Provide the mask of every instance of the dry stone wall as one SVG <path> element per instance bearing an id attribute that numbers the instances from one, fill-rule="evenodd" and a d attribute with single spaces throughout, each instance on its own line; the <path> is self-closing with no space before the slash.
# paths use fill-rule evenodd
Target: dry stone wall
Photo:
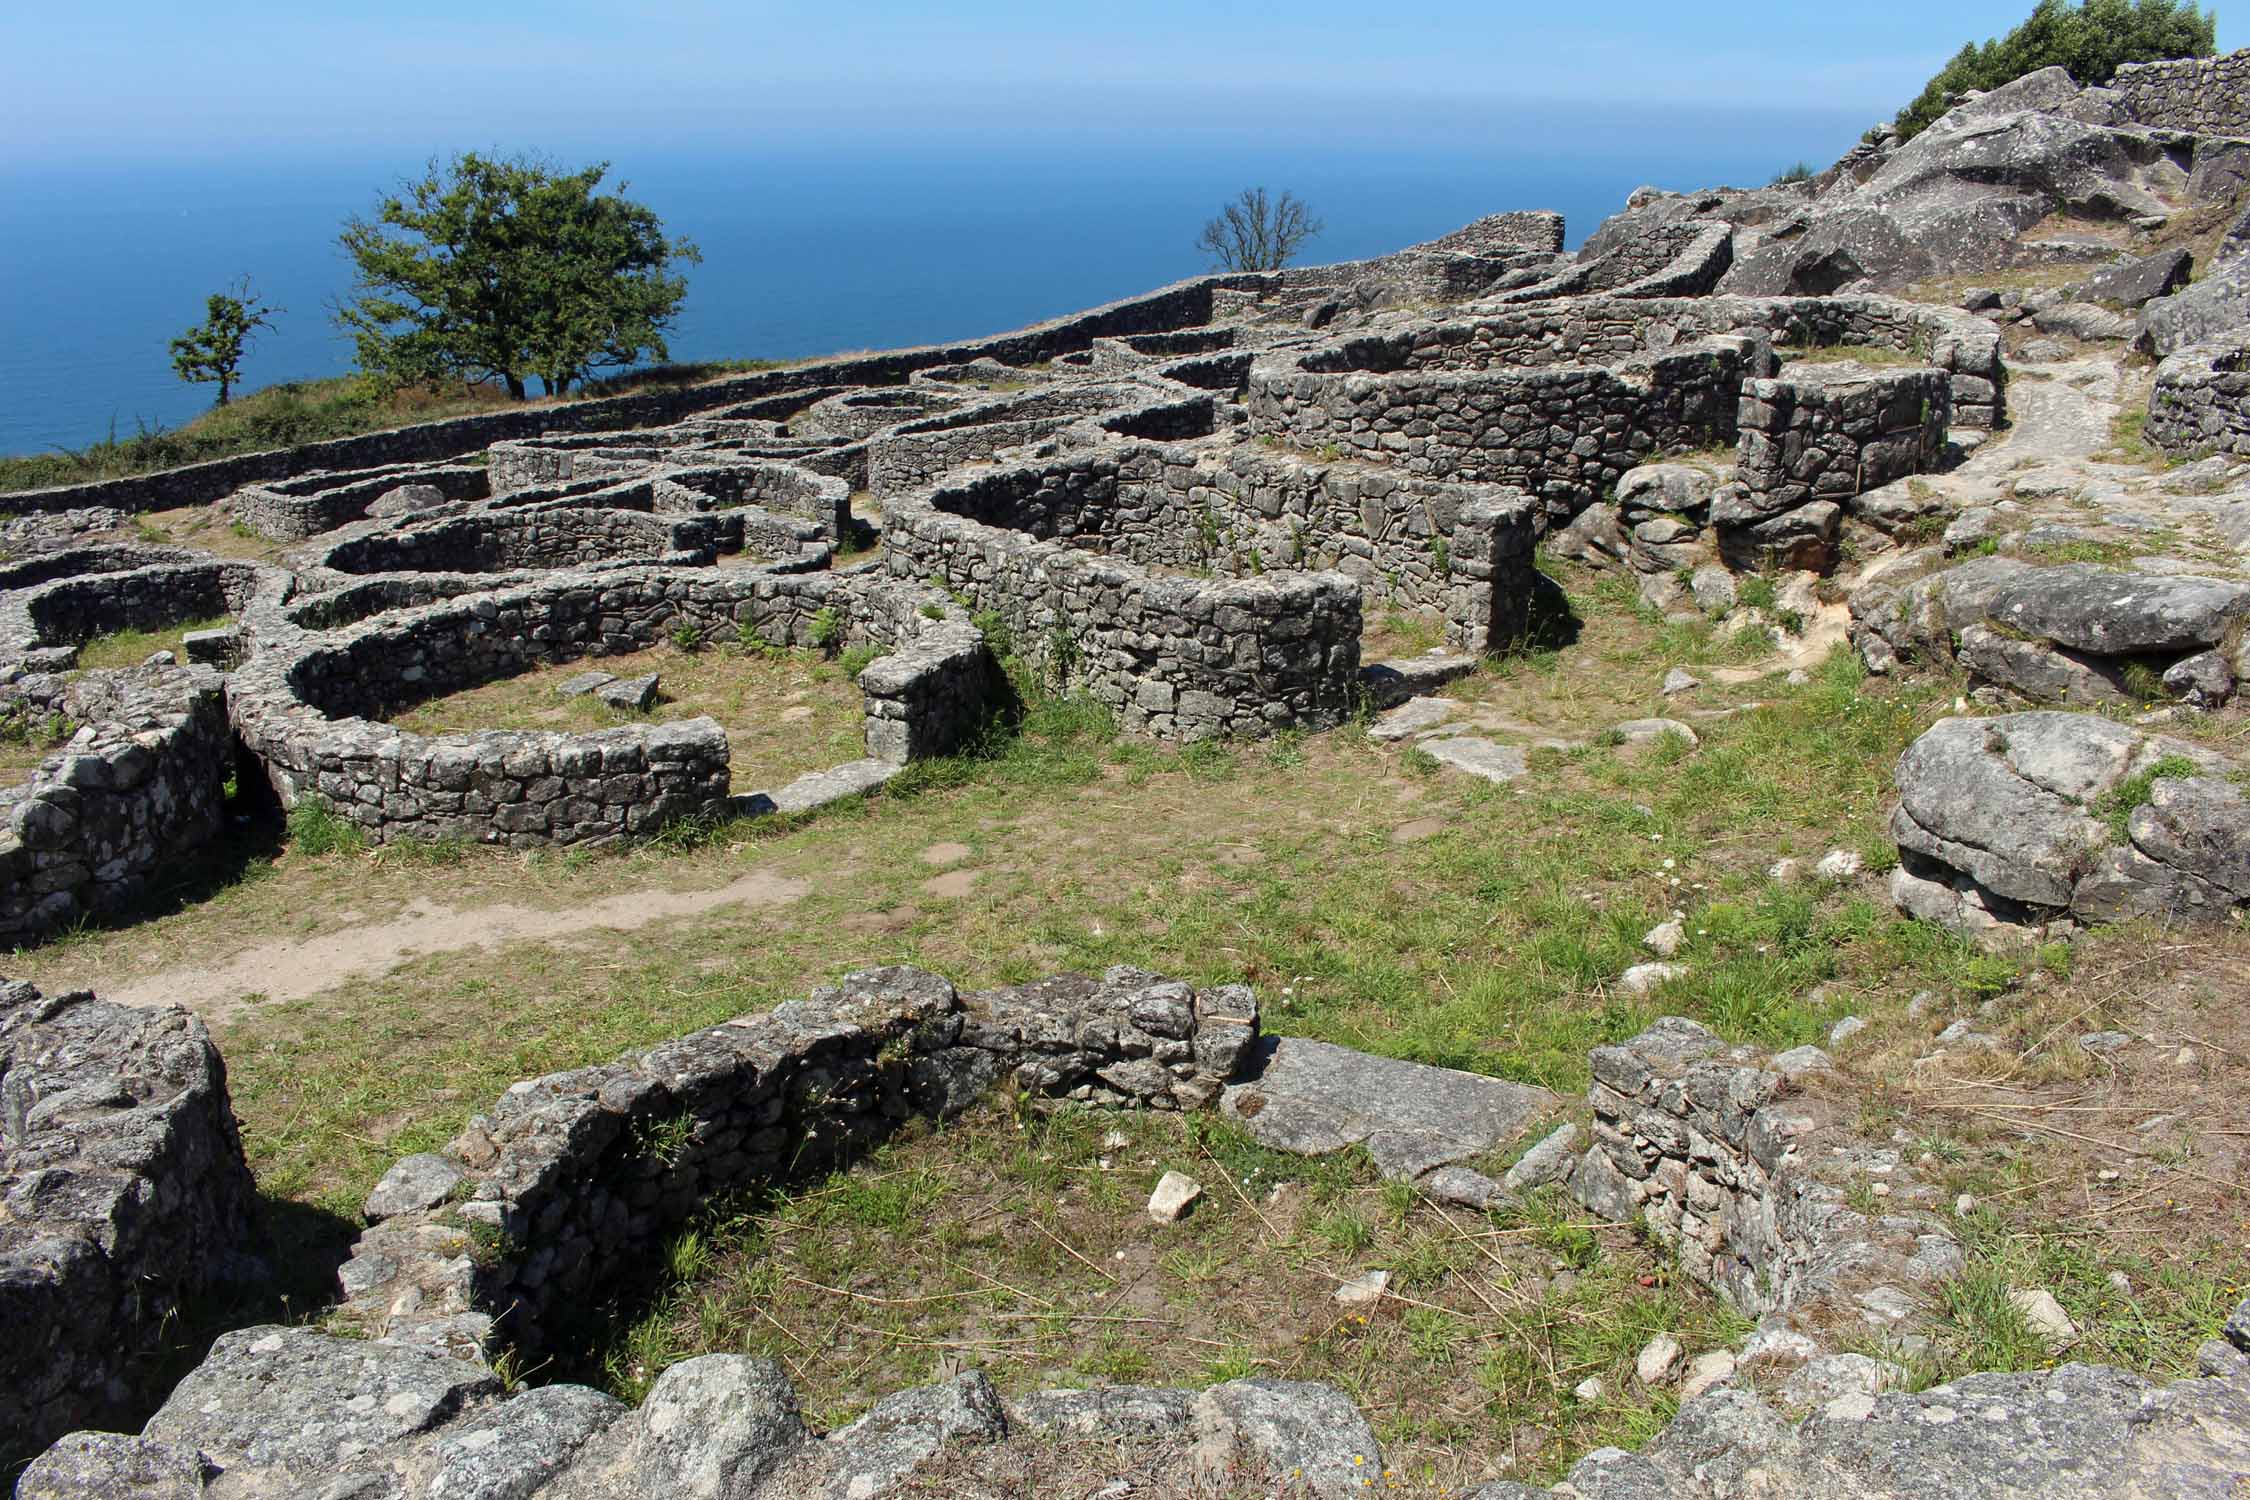
<path id="1" fill-rule="evenodd" d="M 817 1174 L 855 1159 L 911 1118 L 950 1118 L 1006 1079 L 1030 1097 L 1113 1107 L 1176 1109 L 1206 1106 L 1248 1053 L 1259 1029 L 1256 998 L 1239 985 L 1200 990 L 1129 968 L 962 996 L 942 977 L 898 967 L 854 974 L 803 1001 L 667 1042 L 617 1063 L 518 1083 L 436 1157 L 410 1158 L 387 1175 L 368 1203 L 371 1228 L 342 1273 L 349 1318 L 383 1338 L 477 1357 L 494 1329 L 523 1352 L 543 1350 L 557 1323 L 599 1290 L 642 1277 L 664 1239 L 703 1205 L 757 1185 Z M 472 1259 L 469 1225 L 497 1251 Z"/>
<path id="2" fill-rule="evenodd" d="M 180 1008 L 123 1008 L 82 993 L 46 997 L 27 983 L 0 984 L 0 1335 L 0 1465 L 26 1457 L 72 1428 L 110 1422 L 156 1396 L 172 1321 L 202 1301 L 255 1278 L 255 1194 L 229 1103 L 224 1067 L 201 1022 Z"/>
<path id="3" fill-rule="evenodd" d="M 2215 453 L 2250 455 L 2250 344 L 2195 345 L 2163 359 L 2157 370 L 2144 431 L 2149 440 L 2175 457 L 2197 457 Z"/>
<path id="4" fill-rule="evenodd" d="M 283 541 L 302 540 L 367 517 L 381 503 L 398 496 L 420 505 L 485 498 L 490 489 L 490 477 L 483 467 L 471 465 L 397 465 L 374 470 L 316 474 L 244 486 L 227 497 L 227 506 L 237 522 L 268 538 Z"/>
<path id="5" fill-rule="evenodd" d="M 1635 355 L 1608 366 L 1521 369 L 1449 368 L 1413 356 L 1422 334 L 1382 340 L 1362 340 L 1295 360 L 1263 361 L 1252 369 L 1247 400 L 1251 431 L 1311 452 L 1331 451 L 1390 464 L 1422 478 L 1509 485 L 1540 496 L 1557 517 L 1567 518 L 1611 489 L 1626 471 L 1662 454 L 1733 441 L 1741 382 L 1759 369 L 1753 340 L 1714 339 L 1662 353 Z"/>
<path id="6" fill-rule="evenodd" d="M 1951 412 L 1951 386 L 1944 372 L 1936 369 L 1891 371 L 1834 363 L 1790 366 L 1777 378 L 1748 380 L 1742 391 L 1735 479 L 1713 498 L 1711 515 L 1723 557 L 1736 568 L 1754 569 L 1768 564 L 1824 571 L 1831 565 L 1843 518 L 1842 502 L 1912 474 L 1932 472 L 1942 464 Z"/>
<path id="7" fill-rule="evenodd" d="M 1642 1218 L 1658 1239 L 1677 1248 L 1682 1269 L 1754 1316 L 1780 1314 L 1811 1327 L 1893 1329 L 1911 1318 L 1917 1291 L 1963 1268 L 1963 1254 L 1937 1214 L 1937 1194 L 1903 1167 L 1899 1152 L 1858 1142 L 1797 1085 L 1828 1066 L 1814 1048 L 1770 1059 L 1727 1045 L 1692 1021 L 1672 1016 L 1622 1044 L 1591 1052 L 1593 1141 L 1568 1180 L 1571 1191 L 1588 1208 L 1615 1222 Z M 1873 1190 L 1880 1213 L 1863 1213 L 1848 1204 L 1854 1184 Z"/>
<path id="8" fill-rule="evenodd" d="M 449 459 L 489 448 L 493 443 L 554 433 L 605 432 L 654 427 L 766 397 L 830 386 L 898 384 L 920 369 L 989 358 L 1013 365 L 1032 365 L 1087 348 L 1095 338 L 1168 331 L 1210 322 L 1215 299 L 1233 290 L 1254 293 L 1273 279 L 1260 274 L 1202 277 L 1018 331 L 979 340 L 818 362 L 730 377 L 683 388 L 479 415 L 192 465 L 141 476 L 0 495 L 0 513 L 12 515 L 100 506 L 133 512 L 209 502 L 249 485 L 317 472 Z"/>
<path id="9" fill-rule="evenodd" d="M 35 720 L 54 716 L 81 727 L 27 782 L 0 791 L 0 942 L 33 942 L 87 917 L 109 914 L 127 907 L 220 833 L 224 785 L 235 764 L 221 678 L 206 667 L 148 667 L 69 680 L 42 674 L 19 674 L 0 691 L 0 705 Z"/>
<path id="10" fill-rule="evenodd" d="M 885 564 L 900 578 L 934 578 L 1004 621 L 1019 652 L 1053 676 L 1114 709 L 1127 729 L 1189 740 L 1236 734 L 1258 736 L 1293 726 L 1331 728 L 1353 711 L 1362 609 L 1358 585 L 1338 573 L 1301 573 L 1234 579 L 1184 578 L 1074 546 L 1059 515 L 1086 516 L 1117 490 L 1117 459 L 1105 453 L 977 474 L 897 502 L 886 516 Z"/>
<path id="11" fill-rule="evenodd" d="M 2119 117 L 2140 125 L 2218 136 L 2250 137 L 2250 49 L 2223 56 L 2128 64 L 2119 68 L 2107 88 L 2115 94 Z"/>

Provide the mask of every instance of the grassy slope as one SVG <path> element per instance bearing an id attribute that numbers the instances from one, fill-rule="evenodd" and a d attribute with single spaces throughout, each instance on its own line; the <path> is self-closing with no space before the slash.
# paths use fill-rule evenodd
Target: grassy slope
<path id="1" fill-rule="evenodd" d="M 508 408 L 513 404 L 496 387 L 455 383 L 388 390 L 358 375 L 278 384 L 242 395 L 225 408 L 214 408 L 176 429 L 154 428 L 123 438 L 114 433 L 81 449 L 33 455 L 0 456 L 0 492 L 111 479 L 241 454 L 369 433 L 417 423 Z M 690 384 L 727 373 L 775 367 L 770 361 L 723 361 L 704 364 L 668 366 L 597 384 L 575 399 L 591 399 L 645 389 Z"/>
<path id="2" fill-rule="evenodd" d="M 384 1165 L 441 1143 L 514 1079 L 584 1064 L 799 995 L 824 977 L 878 962 L 919 962 L 968 987 L 1129 962 L 1203 982 L 1254 982 L 1272 1029 L 1582 1092 L 1587 1048 L 1675 1012 L 1768 1047 L 1814 1041 L 1847 1012 L 1870 1026 L 1840 1057 L 1862 1128 L 1978 1204 L 1962 1221 L 1971 1267 L 1935 1297 L 1936 1338 L 1915 1379 L 2080 1357 L 2178 1373 L 2245 1279 L 2244 1228 L 2223 1139 L 2250 1133 L 2250 934 L 2176 940 L 2129 928 L 2045 952 L 1990 956 L 1893 913 L 1879 892 L 1892 761 L 1959 690 L 1948 680 L 1868 681 L 1842 651 L 1797 687 L 1772 678 L 1660 700 L 1664 669 L 1738 655 L 1737 642 L 1637 611 L 1618 580 L 1567 572 L 1584 636 L 1566 649 L 1499 662 L 1451 691 L 1469 701 L 1587 738 L 1586 749 L 1534 753 L 1532 777 L 1507 789 L 1451 775 L 1355 732 L 1175 749 L 1122 738 L 1088 705 L 1049 699 L 980 755 L 921 765 L 877 798 L 803 819 L 709 829 L 628 854 L 381 850 L 303 840 L 171 913 L 20 954 L 14 973 L 52 989 L 223 957 L 254 941 L 341 933 L 428 899 L 567 907 L 638 889 L 718 886 L 753 869 L 808 881 L 804 900 L 566 941 L 429 955 L 302 1002 L 262 1005 L 218 1028 L 248 1152 L 274 1201 L 349 1218 Z M 1097 1188 L 1077 1134 L 1014 1137 L 990 1122 L 877 1161 L 871 1177 L 703 1226 L 675 1257 L 685 1282 L 592 1359 L 628 1393 L 686 1352 L 788 1339 L 736 1315 L 764 1278 L 877 1272 L 887 1174 L 918 1174 L 941 1215 L 967 1210 L 950 1259 L 1054 1301 L 1079 1270 L 1027 1285 L 1026 1222 L 984 1226 L 977 1196 L 1054 1169 L 1085 1183 L 1089 1230 L 1155 1259 L 1156 1321 L 1044 1333 L 995 1364 L 1013 1383 L 1088 1374 L 1322 1371 L 1377 1398 L 1384 1437 L 1432 1456 L 1467 1430 L 1486 1456 L 1519 1425 L 1561 1435 L 1526 1466 L 1547 1473 L 1569 1445 L 1636 1435 L 1664 1409 L 1636 1390 L 1581 1411 L 1568 1389 L 1647 1331 L 1643 1317 L 1706 1318 L 1634 1240 L 1550 1226 L 1508 1312 L 1586 1350 L 1532 1370 L 1439 1260 L 1403 1284 L 1431 1308 L 1387 1304 L 1369 1328 L 1322 1323 L 1313 1277 L 1390 1260 L 1395 1271 L 1447 1242 L 1354 1168 L 1262 1166 L 1226 1140 L 1136 1136 L 1130 1185 Z M 1306 1183 L 1307 1217 L 1285 1233 L 1225 1207 L 1171 1244 L 1125 1234 L 1156 1165 L 1196 1166 L 1218 1199 L 1255 1169 Z M 838 1416 L 936 1353 L 946 1334 L 889 1306 L 809 1292 L 830 1319 L 852 1313 L 855 1355 L 809 1382 L 809 1399 Z M 1293 1323 L 1211 1322 L 1182 1343 L 1175 1296 L 1203 1277 L 1217 1306 L 1236 1251 L 1274 1271 Z M 1615 987 L 1647 928 L 1675 907 L 1687 915 L 1686 976 L 1641 999 Z M 1702 745 L 1612 746 L 1598 727 L 1662 708 L 1739 711 L 1696 721 Z M 1842 886 L 1768 880 L 1769 862 L 1840 846 L 1863 853 L 1871 875 Z M 2195 1041 L 2192 1067 L 2163 1049 L 2099 1065 L 2070 1039 L 2103 1026 Z M 2062 1350 L 2034 1338 L 2006 1296 L 2023 1285 L 2053 1289 L 2083 1333 Z M 1963 1015 L 2004 1049 L 1932 1059 L 1931 1036 Z M 1011 1292 L 964 1342 L 994 1345 L 1020 1309 Z M 2240 753 L 2239 719 L 2172 726 Z M 1448 1415 L 1412 1394 L 1426 1380 L 1459 1394 Z M 1571 1260 L 1593 1307 L 1551 1280 Z M 1357 1251 L 1348 1217 L 1391 1228 Z M 2140 1129 L 2160 1113 L 2195 1126 Z"/>

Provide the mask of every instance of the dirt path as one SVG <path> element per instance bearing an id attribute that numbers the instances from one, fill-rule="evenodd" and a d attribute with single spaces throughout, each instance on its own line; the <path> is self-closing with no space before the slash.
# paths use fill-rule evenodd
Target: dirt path
<path id="1" fill-rule="evenodd" d="M 456 908 L 419 898 L 398 918 L 303 940 L 276 941 L 245 949 L 217 966 L 166 969 L 102 989 L 105 998 L 132 1005 L 182 1004 L 213 1023 L 232 1019 L 260 1002 L 303 999 L 352 980 L 382 975 L 419 956 L 472 949 L 489 951 L 510 943 L 568 938 L 593 931 L 623 932 L 728 906 L 769 907 L 791 904 L 810 892 L 808 881 L 755 870 L 720 888 L 682 891 L 656 889 L 620 893 L 577 907 L 552 910 L 504 904 Z"/>

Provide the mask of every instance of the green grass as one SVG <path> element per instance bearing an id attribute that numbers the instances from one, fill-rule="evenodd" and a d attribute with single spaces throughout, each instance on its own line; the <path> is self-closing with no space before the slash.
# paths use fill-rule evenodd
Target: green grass
<path id="1" fill-rule="evenodd" d="M 2065 1362 L 2112 1364 L 2163 1379 L 2195 1374 L 2195 1353 L 2243 1298 L 2250 1270 L 2238 1253 L 2195 1268 L 2155 1264 L 2146 1257 L 2088 1237 L 2081 1226 L 2059 1224 L 2028 1230 L 1985 1207 L 1954 1222 L 1970 1261 L 1963 1273 L 1939 1285 L 1931 1330 L 1934 1348 L 1911 1365 L 1916 1385 L 1927 1386 L 1981 1371 L 2037 1370 Z M 2039 1289 L 2052 1293 L 2078 1331 L 2066 1345 L 2053 1346 L 2029 1325 L 2010 1293 Z"/>
<path id="2" fill-rule="evenodd" d="M 1639 1389 L 1630 1365 L 1649 1337 L 1669 1331 L 1693 1352 L 1738 1343 L 1750 1323 L 1676 1275 L 1669 1254 L 1546 1193 L 1490 1217 L 1430 1206 L 1407 1184 L 1382 1182 L 1359 1151 L 1310 1160 L 1268 1150 L 1222 1119 L 1062 1108 L 1045 1114 L 1000 1101 L 933 1132 L 914 1125 L 858 1167 L 716 1210 L 669 1244 L 653 1300 L 623 1302 L 603 1335 L 567 1351 L 559 1368 L 636 1401 L 670 1364 L 716 1350 L 766 1355 L 787 1365 L 815 1422 L 840 1425 L 883 1394 L 927 1379 L 940 1359 L 982 1368 L 1005 1392 L 1087 1380 L 1196 1386 L 1257 1375 L 1336 1382 L 1374 1415 L 1392 1471 L 1457 1488 L 1503 1456 L 1522 1473 L 1557 1477 L 1589 1447 L 1644 1439 L 1672 1413 L 1673 1394 Z M 1156 1226 L 1141 1210 L 1154 1178 L 1173 1168 L 1197 1176 L 1207 1192 L 1181 1222 Z M 1390 1271 L 1390 1297 L 1354 1309 L 1338 1305 L 1334 1288 L 1372 1268 Z M 1570 1394 L 1591 1374 L 1608 1393 L 1592 1404 Z"/>
<path id="3" fill-rule="evenodd" d="M 1929 357 L 1922 352 L 1897 350 L 1887 346 L 1867 344 L 1839 344 L 1798 347 L 1782 346 L 1775 351 L 1787 364 L 1851 363 L 1880 368 L 1921 367 L 1931 364 Z"/>
<path id="4" fill-rule="evenodd" d="M 0 492 L 99 481 L 232 456 L 369 433 L 417 423 L 516 407 L 499 388 L 455 383 L 394 388 L 354 374 L 326 379 L 275 384 L 239 396 L 226 407 L 216 407 L 175 429 L 149 427 L 122 437 L 115 432 L 84 447 L 39 454 L 0 457 Z M 733 373 L 774 368 L 779 362 L 740 360 L 664 366 L 595 383 L 579 399 L 675 388 Z"/>
<path id="5" fill-rule="evenodd" d="M 190 633 L 221 628 L 232 623 L 230 616 L 216 616 L 184 622 L 155 630 L 129 630 L 114 632 L 90 639 L 79 647 L 76 664 L 82 669 L 113 669 L 139 666 L 158 651 L 170 651 L 179 664 L 187 664 L 184 637 Z"/>
<path id="6" fill-rule="evenodd" d="M 2154 783 L 2159 779 L 2192 777 L 2200 772 L 2195 763 L 2181 756 L 2166 756 L 2114 786 L 2096 801 L 2093 810 L 2108 826 L 2117 844 L 2127 843 L 2129 824 L 2132 814 L 2152 800 Z"/>
<path id="7" fill-rule="evenodd" d="M 358 825 L 343 817 L 315 798 L 306 797 L 287 815 L 288 835 L 292 850 L 309 857 L 362 854 L 368 849 L 368 837 Z"/>

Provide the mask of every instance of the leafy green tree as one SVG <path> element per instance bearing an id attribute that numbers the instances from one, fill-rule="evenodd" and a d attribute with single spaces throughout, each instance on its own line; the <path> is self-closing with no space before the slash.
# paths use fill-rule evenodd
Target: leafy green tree
<path id="1" fill-rule="evenodd" d="M 532 376 L 556 395 L 602 371 L 670 357 L 665 338 L 685 296 L 687 282 L 671 268 L 702 258 L 691 241 L 666 236 L 655 213 L 618 193 L 598 193 L 607 162 L 565 173 L 531 156 L 498 159 L 467 152 L 380 199 L 373 217 L 349 219 L 339 239 L 357 269 L 354 297 L 335 308 L 336 321 L 354 337 L 362 370 L 399 382 L 444 378 L 502 382 L 512 397 L 523 399 Z"/>
<path id="2" fill-rule="evenodd" d="M 2042 68 L 2062 65 L 2080 85 L 2105 85 L 2125 63 L 2210 55 L 2215 49 L 2215 17 L 2182 0 L 2084 0 L 2076 6 L 2065 0 L 2040 0 L 2031 16 L 2004 37 L 1966 45 L 1898 117 L 1897 127 L 1902 139 L 1917 135 L 1945 112 L 1947 98 L 1968 90 L 1989 91 Z"/>
<path id="3" fill-rule="evenodd" d="M 1268 271 L 1280 269 L 1293 259 L 1305 241 L 1320 234 L 1325 226 L 1311 216 L 1307 206 L 1290 191 L 1272 199 L 1263 187 L 1247 188 L 1204 225 L 1196 247 L 1210 255 L 1221 268 L 1239 271 Z"/>
<path id="4" fill-rule="evenodd" d="M 218 384 L 216 406 L 226 406 L 239 376 L 239 366 L 249 343 L 259 330 L 271 327 L 271 315 L 284 310 L 263 305 L 257 298 L 246 275 L 232 289 L 211 294 L 207 299 L 205 320 L 169 342 L 174 370 L 184 382 Z"/>

